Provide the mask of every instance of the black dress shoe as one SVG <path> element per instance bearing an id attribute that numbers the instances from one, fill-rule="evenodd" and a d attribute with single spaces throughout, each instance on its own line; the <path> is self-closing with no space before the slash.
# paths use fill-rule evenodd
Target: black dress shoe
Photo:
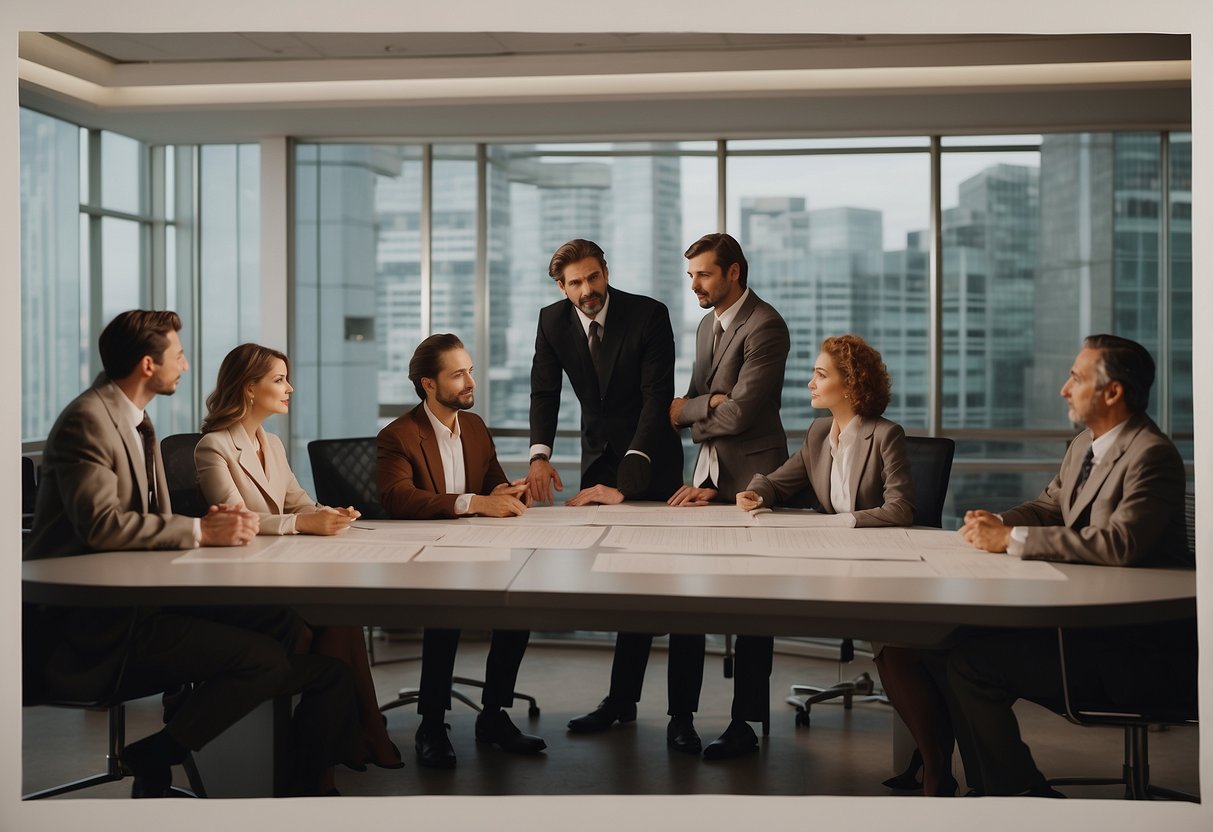
<path id="1" fill-rule="evenodd" d="M 529 755 L 538 753 L 546 748 L 546 743 L 542 738 L 522 733 L 512 722 L 506 712 L 499 709 L 491 712 L 487 709 L 477 717 L 475 725 L 475 741 L 481 743 L 490 743 L 509 753 Z"/>
<path id="2" fill-rule="evenodd" d="M 599 704 L 598 708 L 587 714 L 571 719 L 568 723 L 568 730 L 573 733 L 580 733 L 584 734 L 601 732 L 607 730 L 617 721 L 622 724 L 635 721 L 637 713 L 636 702 L 621 702 L 612 699 L 608 696 Z"/>
<path id="3" fill-rule="evenodd" d="M 703 756 L 705 760 L 716 760 L 733 758 L 758 750 L 758 740 L 754 732 L 745 721 L 733 720 L 719 738 L 712 742 L 704 749 Z"/>
<path id="4" fill-rule="evenodd" d="M 417 762 L 423 767 L 437 769 L 453 769 L 456 764 L 456 757 L 447 733 L 449 725 L 442 723 L 423 720 L 416 733 L 415 746 Z"/>
<path id="5" fill-rule="evenodd" d="M 702 744 L 693 724 L 693 714 L 677 714 L 672 716 L 667 727 L 667 745 L 670 749 L 685 753 L 697 755 L 702 751 Z"/>

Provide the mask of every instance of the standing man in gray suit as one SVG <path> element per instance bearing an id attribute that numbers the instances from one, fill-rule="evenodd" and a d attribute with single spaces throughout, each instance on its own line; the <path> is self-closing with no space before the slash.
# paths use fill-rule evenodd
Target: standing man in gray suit
<path id="1" fill-rule="evenodd" d="M 334 658 L 293 652 L 309 634 L 297 614 L 282 608 L 208 607 L 42 607 L 30 609 L 24 634 L 25 687 L 29 693 L 52 699 L 123 699 L 201 682 L 160 730 L 122 750 L 122 762 L 134 773 L 133 797 L 167 797 L 171 783 L 171 768 L 266 700 L 279 695 L 304 694 L 295 712 L 295 789 L 301 793 L 314 793 L 323 786 L 324 771 L 338 761 L 361 759 L 362 743 L 349 668 Z M 256 536 L 260 519 L 242 506 L 214 505 L 203 519 L 173 514 L 160 451 L 146 408 L 157 395 L 172 395 L 189 366 L 179 336 L 181 318 L 173 311 L 130 310 L 113 319 L 98 337 L 103 373 L 61 413 L 46 439 L 33 526 L 23 554 L 26 559 L 75 556 L 106 550 L 188 549 L 198 546 L 240 546 Z"/>
<path id="2" fill-rule="evenodd" d="M 1088 428 L 1071 442 L 1057 474 L 1038 498 L 997 515 L 981 510 L 967 512 L 961 534 L 978 549 L 1030 559 L 1115 566 L 1193 566 L 1193 553 L 1187 548 L 1184 500 L 1185 474 L 1181 454 L 1146 414 L 1155 368 L 1150 354 L 1138 343 L 1111 334 L 1087 337 L 1060 392 L 1069 405 L 1069 419 Z M 979 778 L 982 793 L 992 795 L 1053 795 L 1020 735 L 1012 704 L 1022 697 L 1061 713 L 1063 707 L 1057 636 L 1053 630 L 1017 630 L 967 639 L 949 653 L 947 679 L 969 782 Z M 1194 620 L 1111 628 L 1080 628 L 1065 634 L 1071 693 L 1077 700 L 1132 706 L 1146 700 L 1159 707 L 1195 699 L 1196 639 Z"/>

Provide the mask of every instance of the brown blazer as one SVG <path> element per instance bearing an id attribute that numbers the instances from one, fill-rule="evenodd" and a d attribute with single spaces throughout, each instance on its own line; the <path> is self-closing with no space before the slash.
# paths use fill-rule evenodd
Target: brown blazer
<path id="1" fill-rule="evenodd" d="M 381 502 L 390 517 L 397 519 L 435 519 L 456 517 L 455 503 L 459 495 L 447 493 L 441 457 L 434 431 L 422 404 L 379 431 L 377 443 L 377 479 Z M 486 496 L 507 479 L 497 458 L 492 438 L 480 417 L 467 411 L 458 414 L 466 480 L 466 492 Z"/>
<path id="2" fill-rule="evenodd" d="M 263 466 L 244 427 L 238 423 L 229 428 L 205 433 L 196 446 L 194 455 L 199 487 L 207 503 L 243 503 L 246 508 L 260 516 L 260 535 L 280 535 L 285 533 L 292 515 L 315 512 L 317 505 L 300 485 L 290 467 L 281 439 L 259 427 L 256 437 L 266 461 Z"/>
<path id="3" fill-rule="evenodd" d="M 126 422 L 122 399 L 125 395 L 102 374 L 97 377 L 92 386 L 69 404 L 60 415 L 47 437 L 41 468 L 41 478 L 31 532 L 23 550 L 25 559 L 34 559 L 74 555 L 98 551 L 146 549 L 186 549 L 195 547 L 194 518 L 173 515 L 158 442 L 153 454 L 159 514 L 148 514 L 147 479 L 143 448 Z"/>
<path id="4" fill-rule="evenodd" d="M 1030 527 L 1022 558 L 1119 566 L 1154 565 L 1194 566 L 1194 555 L 1187 549 L 1184 495 L 1186 478 L 1182 458 L 1170 439 L 1143 413 L 1130 418 L 1076 496 L 1074 490 L 1084 457 L 1093 440 L 1089 430 L 1078 435 L 1070 444 L 1059 471 L 1038 498 L 1001 513 L 1007 525 Z"/>
<path id="5" fill-rule="evenodd" d="M 857 527 L 886 526 L 910 526 L 913 518 L 913 492 L 903 430 L 899 425 L 881 417 L 867 418 L 858 417 L 858 439 L 852 464 L 851 479 L 853 491 L 852 498 Z M 836 513 L 830 502 L 830 475 L 833 462 L 829 445 L 829 434 L 833 421 L 831 416 L 814 419 L 807 432 L 804 446 L 773 473 L 754 477 L 747 489 L 758 493 L 769 507 L 785 502 L 796 493 L 810 486 L 815 507 L 825 513 Z"/>

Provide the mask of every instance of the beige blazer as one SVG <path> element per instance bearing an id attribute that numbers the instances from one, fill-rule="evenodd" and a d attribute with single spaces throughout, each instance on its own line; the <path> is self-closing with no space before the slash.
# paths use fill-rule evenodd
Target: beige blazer
<path id="1" fill-rule="evenodd" d="M 238 423 L 227 429 L 214 431 L 203 435 L 196 447 L 194 456 L 200 490 L 208 503 L 243 503 L 248 510 L 260 516 L 260 535 L 281 535 L 293 529 L 292 515 L 317 511 L 317 505 L 300 486 L 289 465 L 284 447 L 279 437 L 258 427 L 256 438 L 264 453 L 265 463 L 264 468 L 243 426 Z"/>
<path id="2" fill-rule="evenodd" d="M 852 500 L 857 527 L 911 525 L 913 516 L 913 491 L 905 448 L 905 434 L 900 426 L 885 418 L 859 418 L 857 443 L 851 470 Z M 767 506 L 785 505 L 792 496 L 807 488 L 811 489 L 814 507 L 825 513 L 836 513 L 830 502 L 830 478 L 833 461 L 829 445 L 832 416 L 815 419 L 807 431 L 804 446 L 773 473 L 754 476 L 747 489 L 759 494 Z"/>
<path id="3" fill-rule="evenodd" d="M 1093 439 L 1089 430 L 1078 435 L 1070 444 L 1057 474 L 1038 498 L 1002 513 L 1002 520 L 1009 525 L 1030 527 L 1022 558 L 1122 566 L 1149 565 L 1194 565 L 1194 557 L 1187 547 L 1184 496 L 1186 478 L 1182 458 L 1170 439 L 1143 413 L 1130 418 L 1078 493 L 1074 493 L 1083 459 Z"/>
<path id="4" fill-rule="evenodd" d="M 147 479 L 143 448 L 126 422 L 122 392 L 101 374 L 88 389 L 66 407 L 50 431 L 44 449 L 36 507 L 31 532 L 24 546 L 24 556 L 29 559 L 74 555 L 97 551 L 143 549 L 183 549 L 196 547 L 193 518 L 173 515 L 158 442 L 154 452 L 154 469 L 160 514 L 148 514 Z"/>

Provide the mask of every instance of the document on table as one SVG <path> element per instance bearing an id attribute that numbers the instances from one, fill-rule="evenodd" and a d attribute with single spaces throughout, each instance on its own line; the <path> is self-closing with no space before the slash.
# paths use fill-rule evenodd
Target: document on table
<path id="1" fill-rule="evenodd" d="M 632 506 L 621 504 L 600 506 L 594 522 L 599 525 L 622 526 L 685 527 L 747 527 L 755 524 L 754 518 L 748 513 L 734 506 L 721 505 L 693 507 L 674 507 Z"/>
<path id="2" fill-rule="evenodd" d="M 591 570 L 598 572 L 676 575 L 730 575 L 892 578 L 935 577 L 934 571 L 927 563 L 898 561 L 856 561 L 816 559 L 768 558 L 739 556 L 685 555 L 648 552 L 602 552 L 596 558 Z"/>
<path id="3" fill-rule="evenodd" d="M 404 563 L 412 559 L 422 548 L 420 543 L 373 543 L 346 540 L 336 537 L 318 538 L 285 538 L 261 550 L 249 558 L 247 562 L 318 563 Z"/>
<path id="4" fill-rule="evenodd" d="M 475 526 L 469 525 L 454 527 L 436 544 L 442 546 L 523 548 L 536 549 L 586 549 L 592 547 L 604 533 L 602 527 L 524 526 L 515 524 L 508 526 Z"/>
<path id="5" fill-rule="evenodd" d="M 787 528 L 853 528 L 854 520 L 851 514 L 825 514 L 813 511 L 775 511 L 761 509 L 753 511 L 754 525 L 758 527 Z"/>
<path id="6" fill-rule="evenodd" d="M 865 529 L 727 528 L 639 527 L 613 526 L 601 543 L 605 546 L 654 552 L 718 554 L 739 554 L 785 558 L 816 558 L 850 560 L 887 560 L 918 561 L 922 558 L 911 545 L 904 529 Z"/>
<path id="7" fill-rule="evenodd" d="M 200 547 L 189 551 L 172 560 L 172 564 L 187 563 L 230 562 L 237 562 L 248 561 L 257 550 L 245 545 L 240 547 Z"/>
<path id="8" fill-rule="evenodd" d="M 970 547 L 965 551 L 924 550 L 923 557 L 939 576 L 962 578 L 991 578 L 1031 580 L 1067 580 L 1067 576 L 1046 561 L 1025 560 L 1003 553 L 990 553 L 976 550 Z"/>
<path id="9" fill-rule="evenodd" d="M 511 549 L 499 547 L 461 547 L 427 546 L 414 558 L 414 562 L 500 562 L 509 561 L 511 556 Z"/>
<path id="10" fill-rule="evenodd" d="M 535 506 L 528 508 L 521 517 L 496 518 L 482 517 L 474 517 L 466 518 L 468 523 L 475 525 L 508 525 L 549 526 L 594 526 L 599 505 L 581 507 L 551 506 Z"/>
<path id="11" fill-rule="evenodd" d="M 449 525 L 394 523 L 390 525 L 370 526 L 364 525 L 362 521 L 356 521 L 354 525 L 341 534 L 341 538 L 345 540 L 376 543 L 401 542 L 430 542 L 440 539 L 453 527 Z"/>

